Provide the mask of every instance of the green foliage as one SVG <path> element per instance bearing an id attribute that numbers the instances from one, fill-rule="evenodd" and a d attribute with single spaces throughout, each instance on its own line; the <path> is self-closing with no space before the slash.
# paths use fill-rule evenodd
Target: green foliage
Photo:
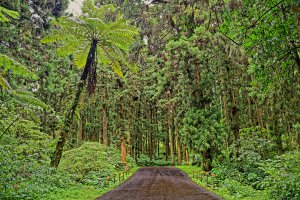
<path id="1" fill-rule="evenodd" d="M 146 166 L 144 167 L 151 166 L 171 166 L 171 161 L 163 161 L 162 158 L 155 158 L 151 160 L 152 159 L 148 158 L 150 157 L 144 154 L 141 154 L 139 158 L 137 158 L 137 165 L 140 166 Z"/>
<path id="2" fill-rule="evenodd" d="M 138 35 L 138 30 L 134 27 L 129 25 L 127 21 L 123 19 L 119 13 L 115 13 L 115 19 L 107 20 L 107 16 L 114 11 L 114 7 L 111 5 L 96 7 L 91 3 L 86 3 L 82 11 L 87 12 L 78 19 L 73 19 L 66 17 L 59 18 L 58 21 L 53 21 L 53 24 L 59 28 L 54 30 L 53 30 L 51 34 L 45 37 L 41 41 L 44 43 L 60 42 L 60 46 L 57 53 L 61 56 L 73 55 L 75 64 L 80 68 L 84 67 L 87 59 L 91 43 L 96 40 L 98 48 L 97 51 L 97 59 L 99 64 L 106 66 L 110 66 L 119 76 L 123 76 L 121 68 L 121 65 L 134 69 L 126 60 L 126 54 L 134 41 L 134 36 Z"/>
<path id="3" fill-rule="evenodd" d="M 268 200 L 270 199 L 269 195 L 269 191 L 261 191 L 253 189 L 251 186 L 242 184 L 242 183 L 236 180 L 230 178 L 235 174 L 229 175 L 226 176 L 229 178 L 225 179 L 219 180 L 222 175 L 220 174 L 221 172 L 215 169 L 213 173 L 217 173 L 215 178 L 209 177 L 208 180 L 209 185 L 207 185 L 207 180 L 206 176 L 202 177 L 202 183 L 200 177 L 199 179 L 200 174 L 197 174 L 201 168 L 193 166 L 180 166 L 182 167 L 178 167 L 181 169 L 198 184 L 203 187 L 207 187 L 207 189 L 220 196 L 227 200 L 237 200 L 241 199 L 246 200 Z"/>
<path id="4" fill-rule="evenodd" d="M 9 91 L 13 91 L 13 90 L 6 78 L 4 77 L 11 73 L 12 74 L 18 77 L 24 78 L 30 80 L 37 80 L 38 78 L 34 73 L 29 70 L 24 66 L 13 59 L 3 54 L 0 54 L 0 86 L 4 89 Z"/>
<path id="5" fill-rule="evenodd" d="M 217 113 L 209 110 L 203 109 L 194 109 L 187 112 L 183 121 L 184 125 L 182 131 L 183 134 L 185 134 L 185 140 L 193 146 L 197 147 L 201 151 L 207 151 L 208 149 L 212 149 L 216 151 L 221 148 L 220 144 L 224 143 L 226 139 L 227 135 L 224 124 L 221 122 L 220 118 Z"/>
<path id="6" fill-rule="evenodd" d="M 122 163 L 120 161 L 120 152 L 112 147 L 107 147 L 101 144 L 93 142 L 84 142 L 80 147 L 72 149 L 63 153 L 62 159 L 59 168 L 65 170 L 74 175 L 76 180 L 87 184 L 96 186 L 103 187 L 105 183 L 105 178 L 110 175 L 115 174 L 119 171 L 124 170 Z M 128 165 L 131 169 L 136 165 L 129 160 Z"/>
<path id="7" fill-rule="evenodd" d="M 56 190 L 56 191 L 49 194 L 45 197 L 42 197 L 41 200 L 55 200 L 59 199 L 68 200 L 93 200 L 98 197 L 102 194 L 114 188 L 111 188 L 97 189 L 92 186 L 76 186 L 78 187 L 73 187 Z"/>
<path id="8" fill-rule="evenodd" d="M 295 200 L 300 198 L 300 190 L 299 186 L 300 182 L 300 153 L 298 152 L 295 153 L 291 152 L 292 153 L 281 155 L 283 156 L 278 156 L 272 160 L 267 160 L 261 164 L 261 168 L 264 170 L 267 175 L 265 179 L 264 179 L 262 183 L 269 187 L 270 192 L 272 199 L 288 199 Z"/>
<path id="9" fill-rule="evenodd" d="M 19 13 L 18 12 L 7 9 L 1 6 L 0 7 L 0 23 L 3 23 L 10 22 L 10 19 L 8 17 L 15 19 L 17 19 L 19 17 Z"/>
<path id="10" fill-rule="evenodd" d="M 220 193 L 221 194 L 230 195 L 230 198 L 228 199 L 237 199 L 235 200 L 242 199 L 249 200 L 253 199 L 260 200 L 268 200 L 270 199 L 268 194 L 267 191 L 261 191 L 253 189 L 251 186 L 244 185 L 239 182 L 235 180 L 226 179 L 221 183 L 220 187 L 221 187 L 219 191 Z"/>
<path id="11" fill-rule="evenodd" d="M 55 200 L 59 199 L 68 200 L 92 200 L 113 189 L 121 184 L 117 180 L 115 183 L 111 181 L 109 185 L 107 185 L 103 188 L 93 187 L 95 186 L 79 185 L 74 186 L 76 187 L 72 187 L 65 189 L 59 189 L 51 193 L 46 195 L 47 196 L 40 199 L 45 200 Z M 138 168 L 134 168 L 129 171 L 129 176 L 130 176 L 138 170 Z"/>
<path id="12" fill-rule="evenodd" d="M 15 123 L 14 126 L 9 129 L 8 134 L 3 135 L 0 141 L 0 199 L 37 199 L 46 194 L 59 188 L 65 188 L 74 183 L 69 175 L 64 171 L 51 169 L 48 165 L 50 159 L 49 156 L 52 144 L 50 137 L 44 133 L 40 132 L 40 128 L 38 125 L 31 121 L 20 120 Z"/>
<path id="13" fill-rule="evenodd" d="M 258 153 L 257 154 L 257 159 L 260 160 L 264 160 L 266 159 L 274 156 L 276 152 L 275 153 L 275 148 L 273 136 L 272 136 L 271 132 L 263 128 L 259 127 L 252 127 L 248 128 L 245 128 L 240 130 L 240 142 L 242 149 L 241 147 L 240 153 L 243 154 L 250 151 Z"/>

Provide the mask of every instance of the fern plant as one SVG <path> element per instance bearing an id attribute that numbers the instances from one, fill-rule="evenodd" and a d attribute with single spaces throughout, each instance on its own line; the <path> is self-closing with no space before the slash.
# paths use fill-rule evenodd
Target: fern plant
<path id="1" fill-rule="evenodd" d="M 0 7 L 0 23 L 3 23 L 10 22 L 10 21 L 9 17 L 15 19 L 17 19 L 19 17 L 19 13 L 18 12 L 7 9 L 1 6 Z"/>
<path id="2" fill-rule="evenodd" d="M 6 55 L 0 53 L 0 87 L 2 90 L 7 92 L 13 97 L 14 101 L 20 105 L 27 106 L 31 106 L 46 109 L 50 108 L 44 103 L 35 97 L 32 93 L 27 91 L 20 88 L 13 88 L 7 79 L 10 73 L 19 78 L 34 81 L 38 79 L 38 77 L 25 66 L 14 59 Z M 5 8 L 0 6 L 0 25 L 10 22 L 10 18 L 15 19 L 19 18 L 19 13 L 15 11 L 9 10 Z"/>
<path id="3" fill-rule="evenodd" d="M 60 161 L 63 147 L 73 119 L 74 114 L 78 104 L 84 85 L 88 82 L 87 87 L 90 94 L 91 94 L 95 91 L 97 74 L 96 73 L 97 64 L 104 66 L 110 66 L 118 76 L 123 76 L 121 66 L 129 68 L 133 70 L 136 68 L 127 62 L 126 56 L 129 49 L 135 40 L 134 37 L 138 34 L 138 30 L 127 22 L 115 9 L 113 5 L 107 5 L 100 7 L 94 6 L 92 2 L 85 1 L 83 8 L 83 15 L 77 18 L 62 17 L 51 23 L 58 28 L 54 30 L 50 34 L 40 41 L 44 43 L 60 43 L 57 51 L 60 56 L 64 56 L 73 55 L 75 64 L 80 68 L 84 68 L 78 86 L 77 92 L 71 108 L 65 118 L 64 127 L 60 134 L 60 138 L 58 142 L 50 166 L 57 167 Z"/>

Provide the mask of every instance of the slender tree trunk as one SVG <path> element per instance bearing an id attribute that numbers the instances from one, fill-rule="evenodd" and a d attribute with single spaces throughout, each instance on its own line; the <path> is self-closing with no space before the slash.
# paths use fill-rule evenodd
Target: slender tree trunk
<path id="1" fill-rule="evenodd" d="M 153 121 L 152 118 L 153 118 L 152 116 L 153 114 L 152 107 L 150 104 L 150 120 L 149 135 L 149 142 L 148 140 L 149 144 L 149 154 L 150 160 L 152 160 L 153 154 L 153 141 L 152 126 Z"/>
<path id="2" fill-rule="evenodd" d="M 135 157 L 135 149 L 136 143 L 135 145 L 136 141 L 135 143 L 136 134 L 135 136 L 136 128 L 136 111 L 137 113 L 136 108 L 136 103 L 133 103 L 134 108 L 133 119 L 133 127 L 131 131 L 131 144 L 132 144 L 131 149 L 131 153 L 132 153 L 131 155 L 134 159 Z"/>
<path id="3" fill-rule="evenodd" d="M 178 126 L 176 126 L 176 130 L 177 144 L 177 159 L 178 165 L 181 165 L 181 146 L 180 139 L 179 130 Z"/>
<path id="4" fill-rule="evenodd" d="M 82 119 L 81 117 L 79 120 L 78 130 L 77 135 L 77 144 L 81 143 L 82 139 L 83 124 Z"/>
<path id="5" fill-rule="evenodd" d="M 127 165 L 126 156 L 126 141 L 124 136 L 122 136 L 121 139 L 121 159 L 124 164 Z"/>
<path id="6" fill-rule="evenodd" d="M 198 88 L 200 84 L 199 68 L 199 64 L 197 61 L 195 64 L 195 77 L 197 89 L 197 90 L 200 88 Z"/>
<path id="7" fill-rule="evenodd" d="M 173 113 L 171 106 L 169 109 L 169 118 L 168 123 L 169 135 L 170 147 L 171 165 L 173 166 L 175 165 L 174 152 L 174 140 L 173 125 L 173 116 L 172 111 Z"/>
<path id="8" fill-rule="evenodd" d="M 279 155 L 281 155 L 283 152 L 282 138 L 281 131 L 279 129 L 279 117 L 280 117 L 278 112 L 277 111 L 276 105 L 277 103 L 277 98 L 275 93 L 273 96 L 273 131 L 276 138 L 276 143 L 278 154 Z"/>
<path id="9" fill-rule="evenodd" d="M 103 144 L 107 146 L 108 146 L 108 136 L 107 132 L 108 124 L 108 110 L 105 104 L 103 107 Z"/>
<path id="10" fill-rule="evenodd" d="M 164 140 L 164 144 L 165 156 L 165 161 L 169 160 L 168 159 L 169 151 L 169 136 L 167 135 Z"/>
<path id="11" fill-rule="evenodd" d="M 186 165 L 189 161 L 189 157 L 188 148 L 186 145 L 185 150 L 185 159 Z"/>
<path id="12" fill-rule="evenodd" d="M 121 159 L 124 164 L 127 165 L 126 158 L 127 157 L 126 146 L 125 129 L 125 123 L 124 125 L 125 117 L 125 110 L 124 99 L 123 95 L 120 99 L 121 105 L 120 111 L 121 117 L 120 115 L 121 119 L 121 128 L 122 126 L 121 131 Z"/>
<path id="13" fill-rule="evenodd" d="M 81 94 L 86 83 L 87 78 L 91 67 L 95 59 L 96 50 L 98 41 L 94 39 L 91 45 L 87 60 L 85 66 L 84 70 L 79 83 L 75 98 L 72 105 L 70 110 L 66 116 L 64 126 L 60 134 L 59 140 L 58 140 L 54 154 L 51 160 L 50 166 L 53 167 L 57 168 L 61 159 L 63 148 L 65 144 L 68 134 L 70 130 L 74 115 L 74 114 L 79 102 Z"/>

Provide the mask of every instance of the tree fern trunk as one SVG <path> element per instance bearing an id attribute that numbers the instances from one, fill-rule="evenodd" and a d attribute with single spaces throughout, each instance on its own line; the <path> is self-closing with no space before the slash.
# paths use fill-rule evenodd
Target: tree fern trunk
<path id="1" fill-rule="evenodd" d="M 92 64 L 95 60 L 95 56 L 97 44 L 98 40 L 93 40 L 93 41 L 91 45 L 87 60 L 85 66 L 85 67 L 80 80 L 74 101 L 73 100 L 72 106 L 70 110 L 66 116 L 64 126 L 60 134 L 59 140 L 58 140 L 54 154 L 51 160 L 50 166 L 53 167 L 58 167 L 59 163 L 61 159 L 63 148 L 65 144 L 73 119 L 75 111 L 78 105 L 81 94 L 86 83 L 90 68 L 91 68 Z"/>

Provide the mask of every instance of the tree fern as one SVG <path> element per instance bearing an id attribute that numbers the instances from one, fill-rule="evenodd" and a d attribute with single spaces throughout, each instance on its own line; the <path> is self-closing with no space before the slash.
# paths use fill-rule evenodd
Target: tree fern
<path id="1" fill-rule="evenodd" d="M 26 67 L 17 61 L 10 57 L 0 53 L 0 86 L 3 90 L 8 92 L 18 104 L 28 106 L 32 106 L 46 109 L 50 107 L 48 106 L 38 99 L 34 97 L 32 93 L 25 90 L 18 89 L 14 89 L 7 80 L 6 78 L 8 74 L 12 74 L 19 78 L 21 78 L 34 81 L 38 79 L 38 77 Z M 15 19 L 19 18 L 19 13 L 15 11 L 12 11 L 0 6 L 0 24 L 3 23 L 10 22 L 10 21 L 9 17 Z"/>
<path id="2" fill-rule="evenodd" d="M 15 11 L 9 10 L 5 8 L 0 6 L 0 23 L 3 23 L 10 22 L 10 21 L 9 17 L 15 19 L 17 19 L 19 17 L 19 13 Z"/>
<path id="3" fill-rule="evenodd" d="M 12 91 L 12 89 L 8 82 L 5 78 L 5 75 L 9 72 L 10 72 L 18 76 L 18 77 L 25 78 L 31 80 L 37 80 L 38 78 L 34 73 L 29 70 L 24 66 L 18 62 L 11 58 L 3 54 L 0 54 L 0 86 L 5 89 L 8 90 Z"/>
<path id="4" fill-rule="evenodd" d="M 72 54 L 74 57 L 75 64 L 80 68 L 84 67 L 92 41 L 97 40 L 97 60 L 100 65 L 108 65 L 120 76 L 122 76 L 121 66 L 125 66 L 134 69 L 136 69 L 126 61 L 126 53 L 135 40 L 135 36 L 138 34 L 138 30 L 134 27 L 129 25 L 127 21 L 118 14 L 115 14 L 115 20 L 111 20 L 107 19 L 107 12 L 114 13 L 116 9 L 111 5 L 103 6 L 99 8 L 94 6 L 90 3 L 86 2 L 83 8 L 85 15 L 81 16 L 77 19 L 74 19 L 66 17 L 62 17 L 52 23 L 59 28 L 41 40 L 44 43 L 48 43 L 59 42 L 58 55 L 63 56 Z"/>
<path id="5" fill-rule="evenodd" d="M 65 118 L 64 127 L 60 134 L 59 140 L 57 144 L 56 149 L 51 161 L 51 166 L 57 167 L 60 161 L 63 147 L 66 141 L 67 135 L 70 130 L 71 125 L 84 86 L 88 81 L 87 88 L 90 95 L 95 91 L 97 74 L 96 68 L 98 63 L 101 66 L 110 66 L 115 73 L 119 76 L 123 77 L 122 67 L 132 68 L 133 70 L 137 68 L 131 65 L 126 58 L 131 45 L 134 43 L 136 34 L 138 36 L 138 30 L 134 27 L 129 25 L 127 21 L 123 19 L 121 15 L 115 12 L 115 8 L 111 5 L 96 7 L 90 2 L 85 1 L 83 8 L 83 15 L 78 18 L 61 17 L 56 21 L 51 22 L 58 28 L 40 41 L 44 43 L 50 43 L 57 42 L 59 46 L 57 51 L 60 56 L 73 55 L 75 65 L 80 68 L 84 68 L 80 79 L 75 97 L 71 107 Z"/>

